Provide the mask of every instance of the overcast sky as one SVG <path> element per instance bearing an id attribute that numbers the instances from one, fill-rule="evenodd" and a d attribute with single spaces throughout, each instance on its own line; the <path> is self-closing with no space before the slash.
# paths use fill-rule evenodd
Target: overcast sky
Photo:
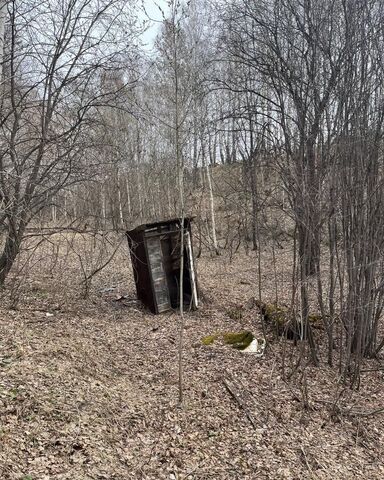
<path id="1" fill-rule="evenodd" d="M 149 26 L 143 37 L 144 42 L 148 44 L 148 48 L 152 47 L 154 40 L 159 30 L 160 24 L 162 20 L 162 15 L 159 7 L 166 12 L 167 10 L 167 0 L 143 0 L 139 5 L 143 5 L 144 7 L 140 7 L 140 18 L 149 22 Z"/>

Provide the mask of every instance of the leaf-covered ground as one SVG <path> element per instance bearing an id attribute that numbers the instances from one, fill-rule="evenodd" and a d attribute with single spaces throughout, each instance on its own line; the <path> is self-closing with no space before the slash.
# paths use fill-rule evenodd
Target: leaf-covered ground
<path id="1" fill-rule="evenodd" d="M 170 479 L 342 479 L 384 477 L 384 414 L 368 415 L 384 405 L 382 374 L 376 360 L 367 363 L 360 390 L 353 392 L 339 384 L 337 371 L 324 366 L 300 368 L 288 382 L 282 373 L 282 356 L 284 351 L 287 372 L 298 351 L 289 342 L 285 345 L 269 332 L 270 345 L 261 359 L 220 344 L 202 345 L 201 338 L 214 332 L 249 330 L 261 338 L 262 332 L 257 312 L 247 302 L 256 292 L 257 262 L 254 254 L 237 254 L 230 263 L 226 256 L 211 258 L 207 256 L 198 260 L 198 277 L 203 299 L 199 311 L 186 314 L 184 342 L 184 408 L 178 408 L 178 317 L 175 313 L 153 316 L 136 304 L 132 274 L 124 243 L 122 250 L 94 282 L 89 299 L 82 299 L 76 258 L 59 252 L 54 265 L 49 264 L 50 252 L 43 249 L 29 262 L 24 285 L 11 282 L 0 311 L 0 476 L 1 480 Z M 277 254 L 277 289 L 280 303 L 289 302 L 290 256 L 288 247 Z M 263 296 L 266 301 L 275 301 L 275 285 L 270 253 L 263 253 Z M 9 294 L 16 308 L 9 309 Z M 350 408 L 363 414 L 351 415 Z"/>

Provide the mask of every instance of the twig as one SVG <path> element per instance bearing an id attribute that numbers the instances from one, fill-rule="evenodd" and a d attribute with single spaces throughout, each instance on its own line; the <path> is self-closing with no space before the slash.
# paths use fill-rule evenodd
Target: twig
<path id="1" fill-rule="evenodd" d="M 253 417 L 249 411 L 240 397 L 228 381 L 229 380 L 223 379 L 223 382 L 225 386 L 228 391 L 238 404 L 243 411 L 250 422 L 254 429 L 256 429 L 256 423 Z"/>
<path id="2" fill-rule="evenodd" d="M 339 413 L 346 416 L 348 415 L 351 416 L 357 416 L 366 417 L 378 414 L 384 412 L 384 407 L 381 407 L 374 410 L 368 411 L 355 410 L 344 408 L 344 409 L 336 405 L 335 402 L 331 401 L 323 400 L 314 400 L 314 402 L 319 403 L 330 405 L 332 405 L 334 411 L 337 407 L 338 414 Z"/>
<path id="3" fill-rule="evenodd" d="M 87 275 L 85 275 L 85 277 L 81 282 L 81 284 L 85 284 L 106 267 L 112 261 L 121 245 L 124 239 L 125 238 L 122 238 L 115 248 L 114 250 L 108 259 L 101 265 L 93 270 L 92 272 Z M 81 260 L 80 256 L 79 259 Z"/>
<path id="4" fill-rule="evenodd" d="M 384 412 L 384 407 L 380 407 L 380 408 L 370 411 L 350 411 L 350 415 L 365 417 L 366 417 L 378 414 Z"/>
<path id="5" fill-rule="evenodd" d="M 199 467 L 199 465 L 196 466 L 196 467 L 192 469 L 184 476 L 182 480 L 185 480 L 195 473 Z"/>
<path id="6" fill-rule="evenodd" d="M 380 366 L 376 368 L 371 368 L 361 369 L 360 372 L 363 373 L 374 371 L 373 372 L 379 371 L 383 371 L 384 370 L 384 366 Z"/>
<path id="7" fill-rule="evenodd" d="M 311 474 L 312 475 L 313 473 L 311 468 L 308 462 L 306 454 L 303 446 L 300 447 L 306 466 L 307 466 L 307 468 Z"/>

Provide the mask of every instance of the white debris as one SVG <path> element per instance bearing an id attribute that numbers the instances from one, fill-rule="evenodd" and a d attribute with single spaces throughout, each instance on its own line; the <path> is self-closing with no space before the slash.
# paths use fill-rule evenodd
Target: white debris
<path id="1" fill-rule="evenodd" d="M 265 345 L 266 347 L 266 342 L 265 338 L 259 340 L 255 337 L 250 344 L 243 350 L 241 351 L 248 353 L 253 353 L 257 355 L 255 356 L 261 357 L 264 355 Z"/>

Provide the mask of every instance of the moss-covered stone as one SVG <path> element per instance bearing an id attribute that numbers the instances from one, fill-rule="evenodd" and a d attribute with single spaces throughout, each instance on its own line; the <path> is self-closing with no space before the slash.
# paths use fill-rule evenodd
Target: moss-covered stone
<path id="1" fill-rule="evenodd" d="M 274 327 L 278 335 L 282 336 L 283 335 L 290 339 L 296 339 L 300 336 L 301 328 L 300 320 L 293 318 L 291 312 L 286 308 L 281 307 L 274 304 L 267 304 L 256 300 L 255 303 L 263 317 L 264 321 Z M 322 328 L 322 316 L 318 314 L 310 314 L 308 318 L 310 325 L 315 328 Z"/>
<path id="2" fill-rule="evenodd" d="M 266 304 L 265 307 L 265 313 L 264 315 L 267 321 L 273 322 L 279 325 L 285 325 L 288 319 L 288 314 L 287 309 L 285 309 L 273 304 Z"/>
<path id="3" fill-rule="evenodd" d="M 203 337 L 201 341 L 202 341 L 203 345 L 209 345 L 213 344 L 216 340 L 220 339 L 227 345 L 229 345 L 238 350 L 243 350 L 247 348 L 250 344 L 253 341 L 254 337 L 252 333 L 248 331 L 243 331 L 241 332 L 226 332 L 210 335 Z"/>
<path id="4" fill-rule="evenodd" d="M 203 345 L 209 345 L 213 344 L 215 340 L 217 340 L 219 336 L 218 334 L 213 334 L 215 335 L 209 335 L 202 338 L 202 340 L 201 340 Z"/>
<path id="5" fill-rule="evenodd" d="M 252 341 L 253 341 L 254 337 L 252 333 L 248 331 L 242 332 L 228 332 L 223 334 L 223 339 L 226 344 L 231 346 L 236 349 L 243 350 L 249 346 Z"/>
<path id="6" fill-rule="evenodd" d="M 310 314 L 308 317 L 309 323 L 315 328 L 320 328 L 320 330 L 323 326 L 323 318 L 321 314 Z"/>

